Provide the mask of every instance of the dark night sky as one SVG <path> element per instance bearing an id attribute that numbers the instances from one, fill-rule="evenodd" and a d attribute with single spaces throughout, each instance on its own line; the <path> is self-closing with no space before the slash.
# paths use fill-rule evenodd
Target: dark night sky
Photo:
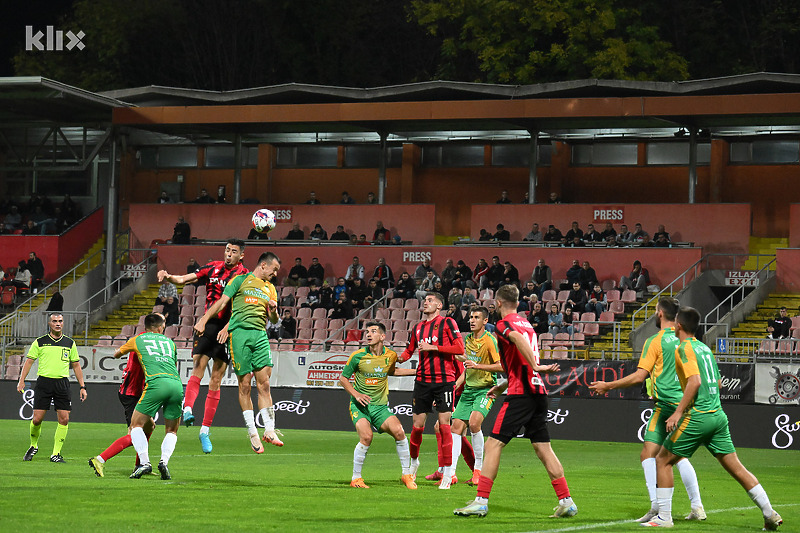
<path id="1" fill-rule="evenodd" d="M 34 34 L 39 30 L 44 31 L 44 26 L 53 25 L 58 29 L 58 23 L 69 10 L 74 0 L 32 0 L 28 1 L 12 0 L 0 0 L 0 52 L 0 76 L 14 76 L 12 58 L 25 44 L 25 28 L 28 24 L 34 27 Z"/>

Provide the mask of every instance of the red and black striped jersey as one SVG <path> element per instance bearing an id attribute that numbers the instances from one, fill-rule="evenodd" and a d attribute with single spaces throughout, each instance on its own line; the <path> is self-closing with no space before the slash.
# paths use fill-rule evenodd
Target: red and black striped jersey
<path id="1" fill-rule="evenodd" d="M 221 298 L 225 287 L 229 281 L 238 275 L 250 272 L 241 262 L 229 269 L 225 267 L 225 261 L 212 261 L 199 269 L 196 273 L 198 280 L 205 283 L 206 289 L 206 296 L 205 309 L 206 311 Z M 230 317 L 231 307 L 227 305 L 216 317 L 226 322 Z"/>
<path id="2" fill-rule="evenodd" d="M 457 372 L 455 354 L 464 354 L 464 343 L 456 323 L 452 318 L 436 315 L 433 319 L 421 322 L 414 327 L 411 333 L 409 344 L 399 359 L 403 361 L 409 360 L 420 342 L 426 342 L 440 347 L 437 351 L 420 351 L 419 362 L 416 373 L 416 381 L 428 383 L 443 383 L 454 382 L 459 372 Z"/>
<path id="3" fill-rule="evenodd" d="M 119 391 L 120 394 L 130 396 L 141 396 L 144 385 L 144 373 L 138 357 L 135 352 L 130 352 L 127 365 L 122 375 L 122 382 Z"/>
<path id="4" fill-rule="evenodd" d="M 515 345 L 510 339 L 510 332 L 515 331 L 522 335 L 531 345 L 535 364 L 539 365 L 539 354 L 536 334 L 530 322 L 522 316 L 516 313 L 512 313 L 498 321 L 496 325 L 496 333 L 502 365 L 508 377 L 507 395 L 547 394 L 543 381 L 539 373 L 534 371 Z"/>

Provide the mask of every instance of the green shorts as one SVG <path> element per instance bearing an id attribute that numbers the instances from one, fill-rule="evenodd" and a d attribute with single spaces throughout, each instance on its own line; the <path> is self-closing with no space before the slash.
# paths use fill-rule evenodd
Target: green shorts
<path id="1" fill-rule="evenodd" d="M 663 444 L 668 435 L 665 424 L 666 421 L 675 411 L 676 406 L 670 405 L 658 405 L 657 403 L 646 425 L 644 439 L 645 442 L 652 442 L 660 446 Z"/>
<path id="2" fill-rule="evenodd" d="M 145 384 L 142 394 L 136 406 L 135 410 L 140 412 L 148 416 L 154 417 L 159 409 L 163 407 L 164 415 L 165 419 L 171 420 L 180 418 L 182 414 L 183 390 L 183 385 L 179 380 L 171 378 L 162 377 Z"/>
<path id="3" fill-rule="evenodd" d="M 663 443 L 664 447 L 675 455 L 682 457 L 691 457 L 696 450 L 703 444 L 713 455 L 734 453 L 736 451 L 730 436 L 728 419 L 724 411 L 720 410 L 713 413 L 689 413 L 681 419 L 678 426 Z"/>
<path id="4" fill-rule="evenodd" d="M 478 412 L 482 414 L 485 419 L 493 405 L 494 399 L 489 398 L 485 395 L 492 387 L 480 388 L 474 388 L 465 386 L 456 406 L 453 416 L 454 419 L 468 421 L 472 412 Z"/>
<path id="5" fill-rule="evenodd" d="M 375 431 L 382 433 L 381 427 L 388 418 L 395 415 L 389 409 L 387 405 L 380 405 L 370 404 L 364 406 L 351 399 L 350 406 L 350 415 L 354 425 L 362 418 L 367 420 Z"/>
<path id="6" fill-rule="evenodd" d="M 242 376 L 259 369 L 273 366 L 268 336 L 265 330 L 245 329 L 237 329 L 234 331 L 229 332 L 228 346 L 232 364 L 235 372 L 238 376 Z"/>

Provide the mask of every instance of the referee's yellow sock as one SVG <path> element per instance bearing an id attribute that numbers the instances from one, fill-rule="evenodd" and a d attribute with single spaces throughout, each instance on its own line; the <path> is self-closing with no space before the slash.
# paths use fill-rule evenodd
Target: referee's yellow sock
<path id="1" fill-rule="evenodd" d="M 60 454 L 63 445 L 68 431 L 68 425 L 64 425 L 58 424 L 55 433 L 54 446 L 52 456 Z"/>
<path id="2" fill-rule="evenodd" d="M 41 424 L 35 425 L 31 420 L 30 427 L 30 446 L 38 448 L 38 443 L 42 428 Z"/>

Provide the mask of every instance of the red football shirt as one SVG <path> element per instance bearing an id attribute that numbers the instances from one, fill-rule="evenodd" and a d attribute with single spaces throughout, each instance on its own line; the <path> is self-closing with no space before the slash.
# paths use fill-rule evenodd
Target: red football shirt
<path id="1" fill-rule="evenodd" d="M 426 342 L 440 347 L 437 351 L 420 351 L 419 362 L 416 373 L 416 381 L 428 383 L 443 383 L 454 382 L 458 374 L 454 355 L 463 354 L 465 349 L 463 340 L 456 324 L 452 318 L 436 315 L 433 319 L 421 322 L 414 327 L 411 334 L 409 344 L 399 359 L 403 361 L 409 360 L 420 342 Z"/>
<path id="2" fill-rule="evenodd" d="M 144 385 L 144 374 L 137 353 L 133 351 L 128 353 L 128 362 L 122 376 L 122 382 L 119 391 L 121 395 L 136 396 L 141 396 Z"/>
<path id="3" fill-rule="evenodd" d="M 226 269 L 224 261 L 213 261 L 200 268 L 196 273 L 198 280 L 205 282 L 206 290 L 206 296 L 205 309 L 206 311 L 221 298 L 225 287 L 229 281 L 238 275 L 250 272 L 242 263 L 239 263 L 232 268 Z M 226 322 L 230 319 L 231 306 L 226 306 L 216 317 Z"/>
<path id="4" fill-rule="evenodd" d="M 513 312 L 497 322 L 496 327 L 496 333 L 502 365 L 508 377 L 507 395 L 547 394 L 542 377 L 534 371 L 509 337 L 510 332 L 515 331 L 521 334 L 530 342 L 533 352 L 534 362 L 539 365 L 539 354 L 536 334 L 530 322 L 522 316 Z"/>

